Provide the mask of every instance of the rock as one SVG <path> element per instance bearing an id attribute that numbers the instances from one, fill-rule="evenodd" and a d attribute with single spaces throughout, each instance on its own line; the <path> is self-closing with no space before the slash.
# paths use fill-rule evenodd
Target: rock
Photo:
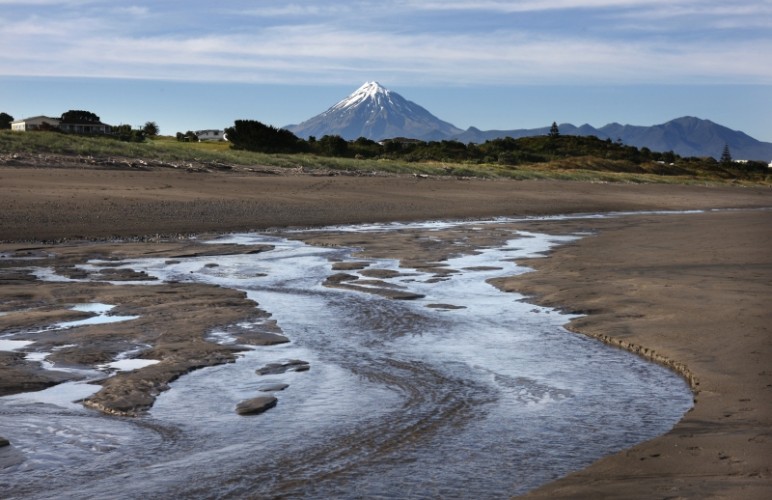
<path id="1" fill-rule="evenodd" d="M 236 405 L 236 412 L 241 415 L 250 415 L 263 413 L 277 404 L 277 398 L 273 396 L 259 396 L 254 398 L 242 401 Z"/>
<path id="2" fill-rule="evenodd" d="M 361 270 L 360 275 L 368 277 L 373 278 L 386 279 L 393 278 L 403 275 L 398 271 L 386 269 L 366 269 L 362 271 Z"/>
<path id="3" fill-rule="evenodd" d="M 347 270 L 357 270 L 364 269 L 371 264 L 367 262 L 336 262 L 332 264 L 332 270 L 346 271 Z"/>
<path id="4" fill-rule="evenodd" d="M 501 270 L 504 268 L 493 266 L 472 266 L 470 267 L 466 267 L 462 269 L 465 271 L 496 271 Z"/>
<path id="5" fill-rule="evenodd" d="M 292 360 L 282 363 L 270 363 L 255 371 L 259 375 L 280 374 L 289 371 L 307 371 L 311 368 L 308 362 L 300 360 Z"/>
<path id="6" fill-rule="evenodd" d="M 14 447 L 10 445 L 9 441 L 3 438 L 0 438 L 0 477 L 2 474 L 1 470 L 14 466 L 24 463 L 26 456 Z"/>
<path id="7" fill-rule="evenodd" d="M 288 387 L 289 387 L 289 384 L 279 383 L 271 384 L 261 386 L 258 390 L 262 392 L 277 392 L 282 391 Z"/>
<path id="8" fill-rule="evenodd" d="M 395 300 L 414 300 L 426 297 L 422 294 L 382 287 L 378 288 L 372 287 L 359 286 L 339 281 L 335 282 L 328 278 L 323 284 L 325 286 L 331 288 L 336 288 L 361 292 L 386 297 Z"/>
<path id="9" fill-rule="evenodd" d="M 350 274 L 344 273 L 337 273 L 327 277 L 325 281 L 325 285 L 333 285 L 344 282 L 349 281 L 357 281 L 358 277 Z"/>
<path id="10" fill-rule="evenodd" d="M 240 343 L 250 345 L 258 345 L 263 346 L 276 345 L 290 342 L 289 338 L 283 335 L 269 332 L 247 332 L 236 335 Z"/>

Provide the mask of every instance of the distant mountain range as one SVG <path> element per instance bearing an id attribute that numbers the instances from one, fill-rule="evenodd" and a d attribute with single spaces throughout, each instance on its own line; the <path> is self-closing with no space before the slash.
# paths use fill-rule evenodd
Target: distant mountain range
<path id="1" fill-rule="evenodd" d="M 550 126 L 532 129 L 494 130 L 483 131 L 472 126 L 465 131 L 436 117 L 424 108 L 383 87 L 376 82 L 368 82 L 326 111 L 299 124 L 285 127 L 300 137 L 307 138 L 311 136 L 338 135 L 348 140 L 354 140 L 360 137 L 376 140 L 401 137 L 425 140 L 457 140 L 464 143 L 480 143 L 498 138 L 509 137 L 515 138 L 549 134 Z M 613 123 L 597 128 L 585 124 L 578 127 L 569 123 L 559 124 L 561 135 L 595 136 L 658 152 L 672 151 L 682 156 L 710 157 L 719 158 L 727 144 L 734 159 L 760 160 L 766 162 L 772 161 L 772 143 L 759 141 L 740 131 L 733 130 L 708 120 L 688 116 L 675 119 L 659 125 L 649 126 L 638 126 Z"/>

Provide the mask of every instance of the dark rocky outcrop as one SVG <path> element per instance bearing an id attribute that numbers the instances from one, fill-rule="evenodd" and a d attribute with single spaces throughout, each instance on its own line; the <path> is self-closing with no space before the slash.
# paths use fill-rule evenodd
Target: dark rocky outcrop
<path id="1" fill-rule="evenodd" d="M 169 384 L 181 376 L 198 369 L 235 361 L 235 351 L 204 342 L 199 342 L 186 346 L 181 346 L 176 355 L 168 354 L 167 348 L 155 348 L 148 351 L 150 359 L 161 358 L 165 360 L 157 364 L 140 369 L 122 373 L 103 381 L 101 390 L 83 401 L 83 405 L 116 416 L 137 416 L 148 410 L 153 404 L 158 394 L 169 389 Z M 156 351 L 159 355 L 155 356 Z"/>
<path id="2" fill-rule="evenodd" d="M 367 277 L 371 278 L 386 279 L 393 278 L 403 275 L 398 271 L 387 269 L 365 269 L 360 272 L 361 275 Z"/>
<path id="3" fill-rule="evenodd" d="M 286 336 L 276 333 L 261 331 L 263 332 L 247 332 L 239 334 L 237 336 L 239 343 L 249 345 L 267 346 L 281 344 L 291 342 Z"/>
<path id="4" fill-rule="evenodd" d="M 369 262 L 357 261 L 352 262 L 334 262 L 332 265 L 332 270 L 341 271 L 356 270 L 360 270 L 366 268 L 371 264 Z"/>
<path id="5" fill-rule="evenodd" d="M 269 363 L 255 372 L 259 375 L 268 375 L 279 374 L 291 371 L 300 372 L 309 370 L 310 366 L 308 362 L 300 360 L 291 360 L 281 363 Z"/>
<path id="6" fill-rule="evenodd" d="M 260 396 L 242 401 L 236 405 L 236 412 L 241 415 L 249 415 L 260 414 L 277 405 L 278 399 L 273 396 Z"/>
<path id="7" fill-rule="evenodd" d="M 25 461 L 25 455 L 13 446 L 11 444 L 7 439 L 0 437 L 0 472 L 3 469 L 21 464 Z"/>
<path id="8" fill-rule="evenodd" d="M 258 390 L 262 392 L 279 392 L 289 387 L 289 384 L 281 383 L 276 383 L 274 384 L 270 384 L 261 386 Z"/>
<path id="9" fill-rule="evenodd" d="M 25 360 L 25 353 L 0 351 L 0 396 L 40 390 L 56 385 L 73 377 L 65 373 L 41 369 L 40 363 Z"/>

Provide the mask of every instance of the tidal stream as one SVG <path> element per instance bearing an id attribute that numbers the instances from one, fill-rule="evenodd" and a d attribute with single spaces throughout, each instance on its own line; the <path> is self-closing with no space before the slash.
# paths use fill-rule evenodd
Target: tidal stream
<path id="1" fill-rule="evenodd" d="M 70 402 L 96 386 L 68 383 L 44 391 L 0 398 L 0 430 L 26 458 L 20 464 L 0 470 L 0 495 L 4 498 L 440 498 L 508 498 L 583 467 L 601 457 L 667 432 L 691 406 L 692 396 L 685 382 L 670 370 L 563 329 L 570 316 L 524 302 L 521 295 L 500 292 L 485 280 L 527 272 L 513 259 L 537 255 L 573 238 L 514 232 L 506 245 L 447 260 L 444 268 L 456 271 L 439 277 L 424 270 L 400 268 L 398 261 L 362 259 L 351 249 L 320 248 L 273 235 L 256 233 L 227 236 L 216 242 L 275 245 L 273 250 L 256 254 L 125 261 L 121 266 L 144 272 L 165 282 L 204 282 L 242 290 L 275 320 L 291 343 L 246 350 L 236 362 L 195 371 L 173 382 L 145 417 L 129 418 L 109 417 Z M 347 270 L 364 287 L 395 289 L 421 295 L 413 300 L 398 300 L 377 294 L 322 286 L 333 272 L 332 262 L 367 261 L 367 269 L 381 270 L 378 280 Z M 278 405 L 261 415 L 241 416 L 233 411 L 237 402 L 256 396 L 270 384 L 289 384 L 277 393 Z M 259 367 L 298 359 L 310 363 L 309 371 L 257 375 Z M 224 331 L 211 331 L 211 339 L 226 343 L 235 341 Z"/>

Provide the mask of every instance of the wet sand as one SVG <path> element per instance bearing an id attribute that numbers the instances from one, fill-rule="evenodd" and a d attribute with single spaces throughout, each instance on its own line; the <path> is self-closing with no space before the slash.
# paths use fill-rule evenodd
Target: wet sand
<path id="1" fill-rule="evenodd" d="M 133 385 L 116 387 L 92 406 L 120 413 L 161 389 L 170 380 L 198 366 L 228 361 L 233 354 L 202 341 L 204 331 L 213 324 L 230 324 L 261 313 L 235 292 L 196 285 L 155 287 L 150 299 L 144 289 L 118 293 L 97 284 L 41 283 L 29 274 L 10 270 L 18 267 L 19 258 L 36 257 L 53 261 L 64 273 L 75 273 L 74 265 L 92 258 L 114 259 L 154 255 L 169 257 L 202 251 L 193 241 L 164 239 L 161 235 L 197 234 L 283 227 L 362 222 L 621 211 L 731 208 L 744 210 L 678 215 L 643 215 L 618 219 L 523 222 L 524 230 L 550 232 L 592 232 L 591 236 L 560 248 L 547 258 L 529 261 L 537 272 L 495 283 L 498 287 L 530 294 L 540 303 L 587 314 L 568 325 L 573 330 L 622 346 L 671 365 L 690 377 L 696 394 L 696 406 L 669 434 L 602 460 L 588 468 L 531 492 L 533 497 L 649 498 L 653 497 L 714 498 L 764 498 L 772 488 L 770 469 L 772 389 L 769 324 L 772 270 L 772 212 L 747 209 L 772 206 L 772 190 L 760 188 L 601 184 L 543 181 L 524 182 L 373 176 L 264 175 L 240 172 L 189 173 L 162 169 L 148 171 L 95 169 L 0 167 L 0 255 L 0 301 L 2 312 L 25 310 L 0 317 L 0 330 L 47 324 L 74 314 L 64 306 L 78 300 L 121 304 L 120 314 L 146 313 L 142 331 L 114 329 L 91 353 L 61 353 L 65 361 L 77 364 L 115 354 L 116 345 L 153 344 L 149 356 L 170 360 Z M 351 235 L 331 237 L 305 236 L 316 243 L 357 245 L 370 255 L 398 257 L 411 265 L 432 265 L 454 252 L 438 238 L 427 242 L 404 234 L 389 239 Z M 3 382 L 46 376 L 11 355 L 0 359 Z M 169 326 L 167 338 L 153 337 L 154 326 L 163 321 Z M 505 237 L 483 231 L 470 246 Z M 149 384 L 152 390 L 126 398 L 127 388 Z M 139 237 L 131 245 L 106 242 L 112 237 Z M 204 303 L 226 305 L 193 314 Z M 181 358 L 198 360 L 192 366 L 180 367 Z M 4 393 L 28 389 L 11 383 Z M 89 326 L 97 336 L 105 330 Z M 265 333 L 279 333 L 268 324 Z M 38 380 L 42 387 L 56 380 Z M 77 239 L 102 240 L 87 244 Z"/>
<path id="2" fill-rule="evenodd" d="M 587 313 L 569 324 L 567 328 L 618 345 L 670 366 L 688 376 L 695 394 L 695 408 L 668 434 L 602 460 L 592 466 L 533 492 L 528 498 L 768 498 L 772 489 L 772 309 L 772 211 L 756 212 L 728 212 L 661 217 L 643 216 L 599 223 L 595 235 L 556 250 L 550 258 L 529 263 L 538 271 L 500 283 L 504 289 L 514 289 L 536 297 L 539 303 Z"/>

